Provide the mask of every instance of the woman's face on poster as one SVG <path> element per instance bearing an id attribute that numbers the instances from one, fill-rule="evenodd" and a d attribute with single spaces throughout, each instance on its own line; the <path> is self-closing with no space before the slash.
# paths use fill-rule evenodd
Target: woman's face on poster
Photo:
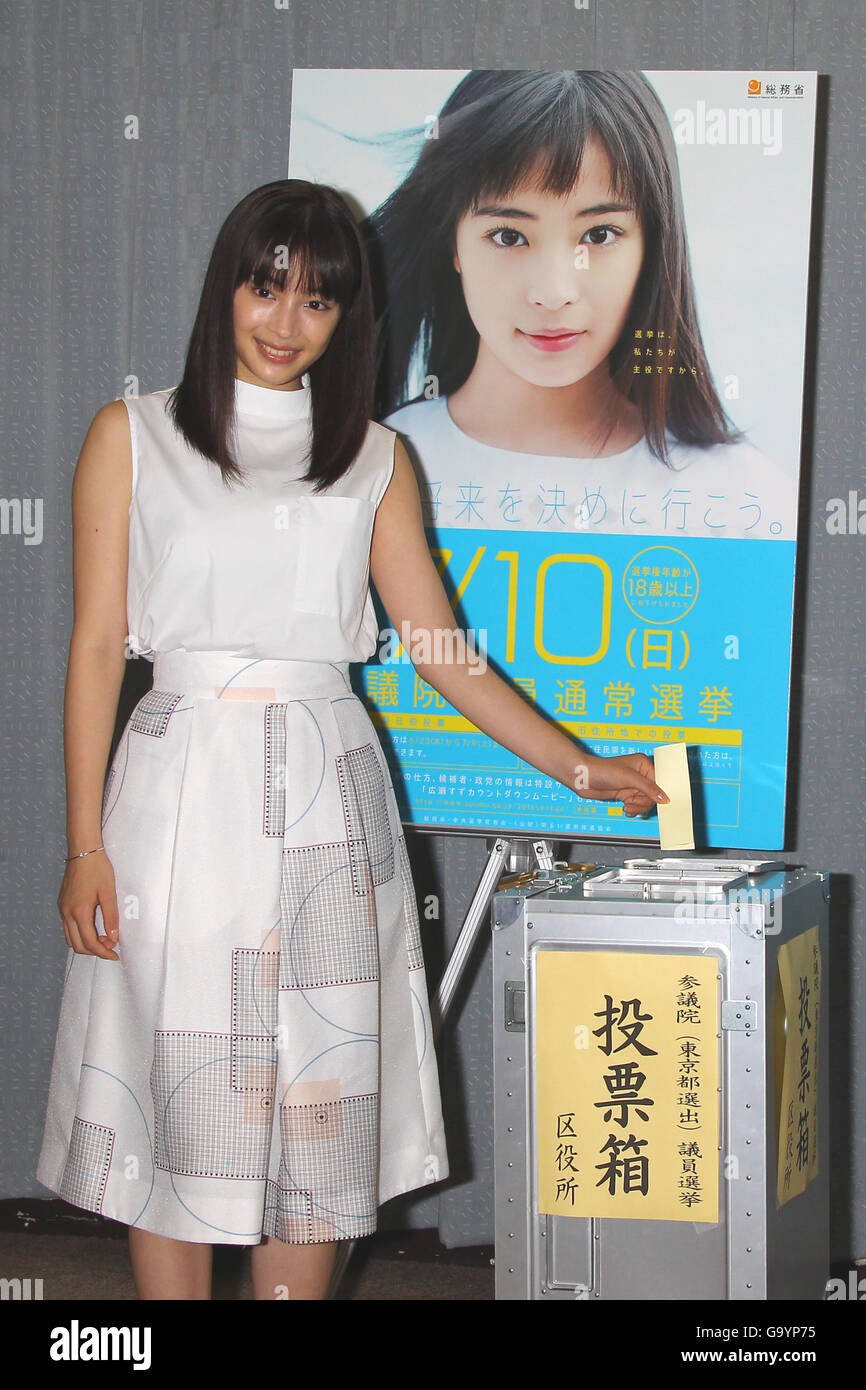
<path id="1" fill-rule="evenodd" d="M 604 363 L 623 330 L 643 263 L 644 239 L 636 209 L 611 193 L 608 158 L 597 142 L 587 142 L 577 183 L 566 197 L 540 192 L 532 181 L 524 183 L 505 199 L 480 198 L 478 211 L 465 214 L 456 227 L 454 264 L 460 275 L 467 309 L 480 337 L 479 352 L 491 353 L 508 371 L 533 384 L 560 388 L 582 380 Z"/>

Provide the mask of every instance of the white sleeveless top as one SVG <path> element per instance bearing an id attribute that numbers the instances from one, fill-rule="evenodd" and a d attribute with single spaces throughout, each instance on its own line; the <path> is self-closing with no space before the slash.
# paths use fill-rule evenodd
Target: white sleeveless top
<path id="1" fill-rule="evenodd" d="M 166 411 L 170 388 L 126 401 L 132 437 L 133 489 L 129 512 L 128 641 L 131 652 L 149 659 L 162 651 L 216 651 L 254 658 L 323 661 L 366 661 L 376 648 L 378 629 L 369 589 L 369 555 L 375 511 L 393 472 L 395 433 L 372 420 L 360 451 L 345 475 L 323 493 L 312 496 L 312 484 L 302 481 L 311 434 L 311 390 L 307 373 L 299 390 L 280 391 L 236 380 L 234 455 L 248 482 L 225 487 L 218 467 L 190 448 Z"/>

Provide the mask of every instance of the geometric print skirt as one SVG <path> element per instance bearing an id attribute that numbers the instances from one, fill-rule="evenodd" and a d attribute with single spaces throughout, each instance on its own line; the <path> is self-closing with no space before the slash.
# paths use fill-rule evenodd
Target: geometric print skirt
<path id="1" fill-rule="evenodd" d="M 362 1237 L 376 1230 L 377 1207 L 391 1197 L 446 1178 L 448 1167 L 415 893 L 391 779 L 373 724 L 348 681 L 348 664 L 245 658 L 223 653 L 174 651 L 154 655 L 153 688 L 139 700 L 118 743 L 105 785 L 102 840 L 113 868 L 119 913 L 118 962 L 69 951 L 37 1179 L 68 1202 L 142 1229 L 195 1243 L 256 1244 L 263 1235 L 302 1244 Z"/>

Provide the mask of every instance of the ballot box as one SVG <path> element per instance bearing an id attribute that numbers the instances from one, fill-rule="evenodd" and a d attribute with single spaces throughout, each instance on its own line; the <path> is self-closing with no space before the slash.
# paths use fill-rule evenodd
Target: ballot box
<path id="1" fill-rule="evenodd" d="M 822 1299 L 828 1275 L 828 875 L 774 860 L 630 859 L 622 866 L 562 866 L 503 879 L 491 899 L 494 995 L 495 1269 L 497 1299 L 739 1300 Z"/>

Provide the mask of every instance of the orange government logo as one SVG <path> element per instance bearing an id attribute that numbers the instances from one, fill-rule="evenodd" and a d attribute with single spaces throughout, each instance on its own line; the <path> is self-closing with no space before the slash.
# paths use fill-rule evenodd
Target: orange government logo
<path id="1" fill-rule="evenodd" d="M 748 85 L 748 97 L 760 96 L 762 84 L 760 79 L 750 79 Z"/>

